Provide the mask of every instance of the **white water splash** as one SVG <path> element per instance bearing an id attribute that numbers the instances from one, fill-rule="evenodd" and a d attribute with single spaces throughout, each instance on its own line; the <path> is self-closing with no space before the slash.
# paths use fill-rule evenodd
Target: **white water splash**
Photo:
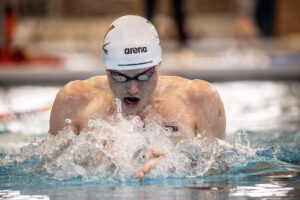
<path id="1" fill-rule="evenodd" d="M 146 176 L 150 178 L 185 177 L 197 177 L 209 174 L 218 174 L 226 171 L 233 165 L 239 162 L 239 152 L 234 148 L 222 140 L 204 137 L 200 134 L 193 138 L 187 138 L 177 142 L 171 139 L 173 133 L 169 130 L 154 122 L 144 125 L 141 119 L 137 116 L 123 117 L 121 109 L 121 102 L 115 99 L 114 104 L 117 112 L 107 120 L 99 118 L 89 120 L 89 129 L 83 129 L 78 136 L 73 133 L 70 127 L 67 127 L 56 136 L 50 135 L 43 139 L 37 139 L 32 141 L 30 145 L 21 149 L 20 160 L 37 158 L 38 164 L 33 164 L 28 170 L 37 170 L 51 174 L 56 179 L 63 180 L 80 176 L 86 181 L 98 180 L 105 177 L 109 177 L 112 179 L 125 180 L 133 178 L 149 158 L 151 148 L 162 147 L 166 153 L 158 163 Z M 246 148 L 237 147 L 244 151 Z"/>

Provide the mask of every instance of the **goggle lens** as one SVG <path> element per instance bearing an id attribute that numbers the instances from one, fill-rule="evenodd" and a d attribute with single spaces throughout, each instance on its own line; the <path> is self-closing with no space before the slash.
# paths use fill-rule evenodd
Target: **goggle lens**
<path id="1" fill-rule="evenodd" d="M 117 82 L 126 82 L 127 80 L 128 79 L 124 76 L 120 75 L 112 75 L 113 80 Z"/>
<path id="2" fill-rule="evenodd" d="M 150 74 L 143 74 L 137 77 L 138 80 L 140 81 L 144 81 L 149 80 L 152 76 L 153 73 L 148 73 Z"/>
<path id="3" fill-rule="evenodd" d="M 148 70 L 139 74 L 132 78 L 118 72 L 112 71 L 110 71 L 111 75 L 113 80 L 120 83 L 126 82 L 130 80 L 145 81 L 149 80 L 152 76 L 154 72 L 154 67 L 153 67 Z"/>

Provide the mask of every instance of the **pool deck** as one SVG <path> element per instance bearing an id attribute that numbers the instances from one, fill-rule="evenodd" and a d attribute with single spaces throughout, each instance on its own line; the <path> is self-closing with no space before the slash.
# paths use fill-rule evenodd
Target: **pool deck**
<path id="1" fill-rule="evenodd" d="M 300 49 L 292 45 L 292 41 L 264 40 L 259 39 L 242 41 L 235 39 L 213 38 L 205 38 L 190 40 L 187 47 L 179 48 L 175 41 L 162 41 L 163 56 L 163 60 L 160 72 L 163 75 L 176 75 L 191 79 L 201 79 L 216 82 L 246 80 L 300 80 Z M 93 51 L 89 52 L 56 52 L 56 56 L 60 57 L 63 61 L 57 66 L 52 66 L 48 64 L 38 63 L 2 64 L 0 67 L 0 85 L 33 85 L 37 84 L 48 85 L 61 85 L 73 80 L 81 80 L 98 75 L 105 75 L 105 69 L 101 59 L 101 53 Z"/>
<path id="2" fill-rule="evenodd" d="M 161 70 L 161 75 L 175 75 L 190 79 L 200 79 L 212 82 L 237 81 L 246 80 L 295 80 L 300 81 L 300 67 L 287 67 L 285 68 L 279 68 L 271 69 L 273 68 L 261 69 L 246 69 L 238 70 L 234 69 L 222 70 L 208 70 L 204 69 L 184 71 L 185 70 Z M 64 84 L 70 81 L 77 80 L 82 80 L 87 79 L 93 76 L 101 75 L 105 74 L 104 70 L 75 71 L 66 71 L 55 69 L 21 69 L 0 69 L 0 85 L 4 86 L 17 85 L 59 85 Z"/>

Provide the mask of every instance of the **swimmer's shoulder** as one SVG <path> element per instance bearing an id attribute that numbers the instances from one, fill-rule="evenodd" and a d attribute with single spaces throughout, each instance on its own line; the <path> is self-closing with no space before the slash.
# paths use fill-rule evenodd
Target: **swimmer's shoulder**
<path id="1" fill-rule="evenodd" d="M 159 79 L 158 86 L 162 88 L 168 88 L 172 87 L 174 89 L 180 89 L 184 90 L 187 94 L 189 96 L 192 98 L 202 98 L 214 96 L 218 97 L 218 93 L 214 86 L 208 82 L 203 80 L 197 79 L 192 80 L 184 78 L 177 76 L 160 76 Z"/>
<path id="2" fill-rule="evenodd" d="M 159 76 L 157 88 L 162 94 L 164 94 L 180 90 L 181 89 L 183 89 L 190 80 L 177 76 Z"/>
<path id="3" fill-rule="evenodd" d="M 78 80 L 72 81 L 68 83 L 60 89 L 56 96 L 54 103 L 54 105 L 58 105 L 63 104 L 66 106 L 76 106 L 76 109 L 83 106 L 88 103 L 91 99 L 97 95 L 98 91 L 96 90 L 96 86 L 92 83 L 96 82 L 96 81 L 94 77 L 83 81 L 82 80 Z M 98 80 L 102 82 L 104 82 L 104 78 L 96 78 Z"/>
<path id="4" fill-rule="evenodd" d="M 182 78 L 177 76 L 159 76 L 157 85 L 155 91 L 155 95 L 160 97 L 164 96 L 168 96 L 172 94 L 174 94 L 180 92 L 184 84 L 182 84 L 186 81 Z"/>
<path id="5" fill-rule="evenodd" d="M 194 117 L 195 129 L 196 133 L 206 133 L 203 135 L 209 136 L 213 136 L 222 139 L 224 139 L 226 127 L 226 118 L 224 106 L 219 94 L 217 90 L 213 85 L 208 82 L 201 80 L 192 80 L 192 81 L 188 89 L 188 100 L 191 111 Z"/>
<path id="6" fill-rule="evenodd" d="M 104 76 L 97 76 L 84 80 L 78 80 L 72 81 L 68 83 L 63 87 L 60 90 L 58 94 L 58 95 L 65 96 L 70 96 L 87 97 L 91 95 L 96 89 L 100 89 L 100 91 L 108 88 L 107 78 Z"/>
<path id="7" fill-rule="evenodd" d="M 107 89 L 109 87 L 107 79 L 107 76 L 95 76 L 93 77 L 92 77 L 83 81 L 83 83 L 84 83 L 89 86 L 92 87 L 98 88 L 101 89 Z"/>
<path id="8" fill-rule="evenodd" d="M 180 83 L 178 84 L 189 81 L 189 79 L 187 79 L 177 76 L 159 76 L 159 83 L 165 84 L 166 83 L 170 83 L 172 82 L 176 84 L 176 83 Z"/>
<path id="9" fill-rule="evenodd" d="M 199 101 L 199 100 L 203 101 L 205 100 L 210 101 L 213 99 L 220 99 L 219 94 L 216 88 L 210 83 L 206 81 L 197 79 L 193 79 L 188 86 L 187 90 L 189 97 L 192 99 L 190 100 L 195 100 Z"/>
<path id="10" fill-rule="evenodd" d="M 104 100 L 109 99 L 105 97 L 110 95 L 105 95 L 106 93 L 100 88 L 102 87 L 106 88 L 106 77 L 93 77 L 86 80 L 80 80 L 72 81 L 68 83 L 63 87 L 60 90 L 56 96 L 54 103 L 52 107 L 50 118 L 50 128 L 49 133 L 56 135 L 58 131 L 63 129 L 66 125 L 64 122 L 67 118 L 72 120 L 74 130 L 77 134 L 81 124 L 82 114 L 86 108 L 90 105 L 93 99 L 101 99 L 94 97 L 104 96 Z"/>
<path id="11" fill-rule="evenodd" d="M 206 81 L 198 79 L 195 79 L 190 81 L 190 84 L 188 84 L 189 88 L 187 88 L 193 92 L 213 93 L 217 92 L 216 88 L 210 83 Z"/>
<path id="12" fill-rule="evenodd" d="M 178 87 L 184 88 L 190 90 L 197 90 L 195 91 L 204 90 L 214 90 L 214 88 L 209 82 L 202 80 L 196 79 L 192 80 L 184 78 L 177 76 L 160 76 L 159 79 L 158 84 L 162 86 L 167 85 L 172 85 Z"/>
<path id="13" fill-rule="evenodd" d="M 77 130 L 78 125 L 77 121 L 79 111 L 86 106 L 89 100 L 87 96 L 86 97 L 87 91 L 87 86 L 84 82 L 80 80 L 75 80 L 77 81 L 72 81 L 68 83 L 63 87 L 59 91 L 57 94 L 51 110 L 50 121 L 50 128 L 49 133 L 55 135 L 66 126 L 65 119 L 70 119 L 72 122 L 72 127 L 75 133 Z"/>
<path id="14" fill-rule="evenodd" d="M 223 103 L 216 88 L 213 85 L 206 81 L 197 79 L 191 80 L 179 77 L 173 76 L 171 77 L 161 77 L 161 82 L 166 82 L 165 85 L 170 85 L 167 83 L 174 83 L 175 87 L 178 87 L 174 91 L 175 94 L 180 94 L 180 98 L 185 100 L 185 104 L 189 112 L 191 113 L 196 133 L 205 133 L 209 136 L 214 136 L 220 138 L 224 138 L 225 131 L 226 127 L 226 119 L 224 107 Z"/>

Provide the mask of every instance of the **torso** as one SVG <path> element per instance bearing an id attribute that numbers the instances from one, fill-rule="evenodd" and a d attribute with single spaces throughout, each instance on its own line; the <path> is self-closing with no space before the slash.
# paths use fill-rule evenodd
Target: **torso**
<path id="1" fill-rule="evenodd" d="M 153 100 L 140 112 L 138 114 L 144 122 L 146 124 L 153 120 L 170 130 L 186 134 L 190 134 L 193 133 L 194 125 L 191 113 L 187 104 L 186 87 L 187 89 L 189 80 L 188 80 L 177 77 L 170 77 L 160 76 L 157 86 L 153 94 Z M 85 83 L 90 86 L 86 91 L 87 95 L 89 99 L 83 109 L 77 117 L 80 129 L 87 127 L 88 121 L 87 115 L 93 116 L 95 113 L 104 118 L 114 114 L 114 108 L 112 103 L 114 98 L 113 94 L 108 85 L 106 77 L 93 77 L 93 78 L 86 80 Z"/>
<path id="2" fill-rule="evenodd" d="M 157 86 L 148 104 L 141 112 L 137 113 L 146 125 L 148 122 L 155 120 L 163 126 L 173 131 L 178 139 L 188 136 L 194 136 L 196 133 L 197 119 L 199 124 L 199 115 L 196 116 L 195 107 L 199 107 L 201 113 L 201 107 L 206 106 L 200 102 L 193 103 L 190 97 L 195 96 L 194 91 L 190 89 L 195 85 L 193 81 L 173 76 L 160 76 L 158 82 Z M 104 118 L 111 116 L 115 113 L 113 102 L 114 96 L 108 84 L 106 77 L 96 77 L 83 81 L 79 82 L 80 86 L 78 86 L 74 89 L 80 88 L 78 92 L 84 100 L 80 101 L 80 105 L 73 106 L 75 107 L 81 106 L 76 112 L 74 119 L 74 121 L 78 133 L 84 128 L 88 128 L 88 120 L 87 115 L 99 117 Z M 204 119 L 208 116 L 203 116 L 203 123 L 205 123 Z"/>

